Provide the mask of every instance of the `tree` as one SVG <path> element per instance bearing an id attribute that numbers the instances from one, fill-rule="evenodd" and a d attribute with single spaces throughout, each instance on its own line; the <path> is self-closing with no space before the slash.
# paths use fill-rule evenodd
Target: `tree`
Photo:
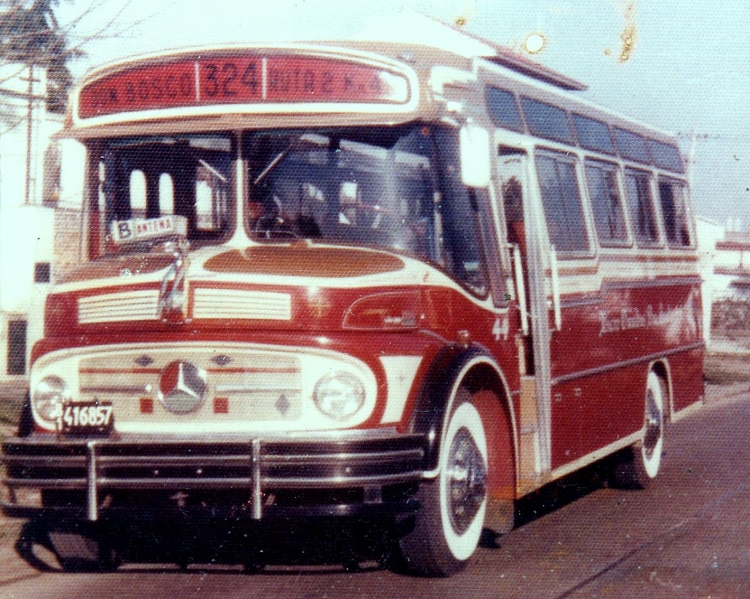
<path id="1" fill-rule="evenodd" d="M 55 9 L 60 6 L 60 0 L 0 0 L 0 65 L 12 63 L 45 69 L 47 73 L 46 101 L 48 110 L 59 113 L 65 112 L 68 95 L 73 83 L 73 77 L 68 67 L 70 61 L 86 56 L 83 47 L 94 41 L 121 37 L 129 32 L 137 29 L 148 16 L 123 24 L 122 18 L 129 6 L 129 1 L 124 2 L 113 12 L 108 9 L 109 16 L 103 18 L 100 11 L 105 5 L 105 0 L 88 0 L 88 4 L 72 19 L 61 25 L 55 15 Z M 78 31 L 86 31 L 82 36 Z"/>
<path id="2" fill-rule="evenodd" d="M 32 67 L 39 67 L 47 71 L 47 86 L 46 95 L 48 111 L 60 113 L 65 111 L 68 94 L 74 80 L 68 66 L 68 62 L 83 55 L 80 48 L 70 47 L 67 31 L 61 28 L 54 14 L 54 8 L 59 5 L 59 0 L 0 0 L 0 60 L 4 63 L 17 63 Z"/>

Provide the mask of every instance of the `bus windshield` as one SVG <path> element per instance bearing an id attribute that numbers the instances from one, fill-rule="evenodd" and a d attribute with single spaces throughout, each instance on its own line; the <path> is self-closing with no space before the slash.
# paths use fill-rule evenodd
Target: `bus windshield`
<path id="1" fill-rule="evenodd" d="M 248 160 L 249 200 L 246 224 L 250 237 L 259 242 L 288 242 L 300 237 L 320 243 L 342 243 L 377 247 L 409 253 L 440 264 L 475 291 L 481 292 L 484 288 L 479 239 L 468 190 L 460 183 L 455 132 L 421 125 L 392 128 L 365 128 L 311 131 L 262 131 L 246 133 L 242 155 Z"/>
<path id="2" fill-rule="evenodd" d="M 186 224 L 186 235 L 193 245 L 204 243 L 218 243 L 230 237 L 233 225 L 232 179 L 232 135 L 209 135 L 165 136 L 148 136 L 107 140 L 98 142 L 91 148 L 92 162 L 92 175 L 99 183 L 92 187 L 91 210 L 92 214 L 91 247 L 92 257 L 117 252 L 149 249 L 147 243 L 118 246 L 113 242 L 113 227 L 122 227 L 125 221 L 162 218 L 173 216 L 183 217 Z"/>
<path id="3" fill-rule="evenodd" d="M 317 243 L 358 245 L 406 253 L 441 266 L 472 291 L 483 295 L 486 286 L 475 204 L 460 178 L 456 131 L 418 124 L 398 127 L 246 131 L 239 134 L 215 134 L 131 137 L 97 141 L 92 146 L 91 178 L 99 181 L 92 188 L 90 230 L 90 257 L 137 251 L 150 251 L 160 241 L 159 232 L 166 217 L 181 217 L 167 222 L 166 233 L 172 232 L 170 221 L 180 220 L 191 247 L 224 243 L 232 237 L 236 226 L 244 226 L 247 236 L 256 243 L 289 243 L 302 238 Z M 245 223 L 235 223 L 235 209 L 239 187 L 244 189 Z M 126 244 L 117 238 L 118 229 L 129 234 L 131 227 L 148 231 L 143 242 L 136 234 Z M 236 161 L 242 159 L 246 165 L 246 186 L 235 185 Z"/>

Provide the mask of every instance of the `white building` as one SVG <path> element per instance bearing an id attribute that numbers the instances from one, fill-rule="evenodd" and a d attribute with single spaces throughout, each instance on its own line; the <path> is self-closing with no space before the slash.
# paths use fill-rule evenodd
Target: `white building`
<path id="1" fill-rule="evenodd" d="M 52 136 L 61 128 L 63 116 L 47 112 L 44 97 L 46 79 L 44 70 L 16 64 L 0 65 L 0 382 L 25 378 L 31 347 L 42 336 L 44 301 L 48 287 L 61 263 L 66 263 L 60 252 L 73 236 L 77 239 L 80 214 L 81 183 L 74 181 L 65 194 L 61 185 L 62 154 L 74 160 L 82 151 L 74 146 L 62 153 L 60 142 L 52 142 Z M 73 168 L 75 175 L 82 180 L 80 168 Z"/>

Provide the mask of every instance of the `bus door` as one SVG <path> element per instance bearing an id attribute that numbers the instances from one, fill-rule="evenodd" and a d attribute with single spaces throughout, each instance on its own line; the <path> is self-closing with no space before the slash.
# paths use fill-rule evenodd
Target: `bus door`
<path id="1" fill-rule="evenodd" d="M 601 348 L 594 345 L 601 343 L 599 337 L 583 338 L 583 334 L 592 334 L 587 326 L 590 309 L 579 292 L 590 284 L 589 276 L 594 272 L 596 257 L 583 206 L 583 197 L 579 182 L 577 158 L 569 153 L 537 149 L 534 154 L 533 191 L 525 218 L 535 218 L 534 236 L 527 235 L 532 308 L 536 306 L 536 315 L 532 314 L 538 388 L 546 403 L 548 429 L 550 469 L 556 470 L 607 444 L 607 426 L 601 424 L 615 415 L 609 411 L 617 405 L 610 402 L 610 408 L 602 403 L 601 377 L 583 375 Z M 562 297 L 557 259 L 564 267 L 565 289 L 576 289 L 577 296 Z M 563 299 L 568 300 L 563 311 Z"/>
<path id="2" fill-rule="evenodd" d="M 518 341 L 519 361 L 521 380 L 520 475 L 519 485 L 524 492 L 539 487 L 551 470 L 550 435 L 550 345 L 551 333 L 548 312 L 546 272 L 549 256 L 543 250 L 545 235 L 540 234 L 545 220 L 541 208 L 529 199 L 532 197 L 530 183 L 534 175 L 533 164 L 525 151 L 499 145 L 497 163 L 498 197 L 504 213 L 514 272 L 515 296 L 518 308 L 520 337 Z"/>

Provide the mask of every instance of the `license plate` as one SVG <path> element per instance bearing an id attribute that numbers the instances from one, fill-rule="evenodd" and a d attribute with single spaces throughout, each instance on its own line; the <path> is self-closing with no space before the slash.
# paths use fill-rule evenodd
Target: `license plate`
<path id="1" fill-rule="evenodd" d="M 63 405 L 61 414 L 57 419 L 57 428 L 59 432 L 66 434 L 108 434 L 112 429 L 114 420 L 112 404 L 108 402 L 76 402 Z"/>

